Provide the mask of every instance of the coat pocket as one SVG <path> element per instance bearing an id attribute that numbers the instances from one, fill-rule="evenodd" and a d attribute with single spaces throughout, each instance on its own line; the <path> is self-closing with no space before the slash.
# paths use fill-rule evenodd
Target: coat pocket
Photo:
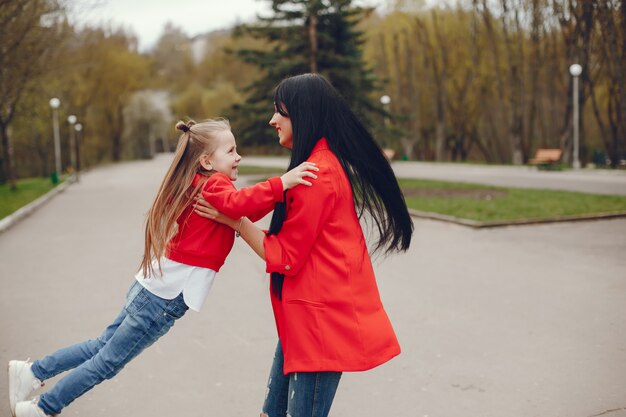
<path id="1" fill-rule="evenodd" d="M 323 303 L 302 299 L 291 299 L 285 301 L 286 304 L 290 304 L 308 306 L 316 308 L 325 308 L 325 306 Z"/>

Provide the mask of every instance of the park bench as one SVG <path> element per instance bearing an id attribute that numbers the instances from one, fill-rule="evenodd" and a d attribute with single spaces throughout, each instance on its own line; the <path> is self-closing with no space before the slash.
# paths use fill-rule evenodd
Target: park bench
<path id="1" fill-rule="evenodd" d="M 541 148 L 536 151 L 534 158 L 529 159 L 528 163 L 532 165 L 537 165 L 545 167 L 551 166 L 560 160 L 562 153 L 562 149 L 553 149 Z"/>
<path id="2" fill-rule="evenodd" d="M 394 160 L 393 159 L 395 155 L 395 150 L 388 148 L 384 148 L 383 151 L 384 154 L 388 161 Z"/>

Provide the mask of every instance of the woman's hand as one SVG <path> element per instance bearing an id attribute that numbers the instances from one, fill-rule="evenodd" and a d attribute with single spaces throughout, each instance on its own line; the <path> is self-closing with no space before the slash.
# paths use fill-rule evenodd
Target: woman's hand
<path id="1" fill-rule="evenodd" d="M 245 217 L 237 219 L 232 219 L 221 213 L 213 207 L 203 198 L 199 193 L 195 198 L 196 202 L 194 210 L 199 216 L 207 218 L 229 226 L 237 232 L 237 236 L 241 236 L 255 252 L 263 259 L 265 259 L 264 242 L 265 233 L 254 225 L 250 220 Z"/>
<path id="2" fill-rule="evenodd" d="M 286 190 L 290 189 L 300 184 L 308 186 L 312 186 L 312 183 L 306 180 L 305 177 L 309 177 L 315 179 L 318 177 L 311 171 L 319 171 L 319 168 L 317 168 L 315 163 L 309 162 L 303 162 L 303 163 L 284 174 L 280 177 L 283 185 L 283 189 Z"/>
<path id="3" fill-rule="evenodd" d="M 195 198 L 196 202 L 194 209 L 195 213 L 202 217 L 207 218 L 226 225 L 234 229 L 239 221 L 239 219 L 233 219 L 221 213 L 208 203 L 203 197 L 200 192 Z"/>

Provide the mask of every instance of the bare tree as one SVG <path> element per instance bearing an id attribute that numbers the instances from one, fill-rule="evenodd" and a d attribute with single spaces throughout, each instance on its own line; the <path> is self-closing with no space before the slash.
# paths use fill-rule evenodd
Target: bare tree
<path id="1" fill-rule="evenodd" d="M 55 0 L 4 0 L 0 12 L 0 76 L 0 95 L 2 102 L 0 109 L 0 143 L 2 147 L 2 157 L 0 161 L 0 183 L 8 181 L 12 189 L 16 188 L 15 171 L 10 133 L 10 126 L 15 115 L 15 111 L 21 99 L 29 84 L 48 70 L 47 61 L 63 34 L 62 26 L 63 16 L 63 9 Z"/>
<path id="2" fill-rule="evenodd" d="M 409 36 L 406 30 L 403 33 L 404 41 L 406 85 L 408 127 L 407 134 L 402 136 L 400 140 L 404 153 L 408 159 L 414 159 L 416 147 L 418 146 L 420 139 L 420 98 L 419 89 L 416 82 L 417 75 L 414 60 L 415 53 L 409 40 Z"/>
<path id="3" fill-rule="evenodd" d="M 589 93 L 589 87 L 592 80 L 590 69 L 591 65 L 590 54 L 590 41 L 594 23 L 594 14 L 593 0 L 553 0 L 552 4 L 554 12 L 558 18 L 564 47 L 564 58 L 563 67 L 559 70 L 564 73 L 572 63 L 579 63 L 583 69 L 579 94 L 579 108 L 583 110 Z M 560 146 L 563 151 L 563 160 L 567 161 L 571 160 L 572 142 L 571 138 L 573 105 L 571 100 L 566 100 L 560 134 Z M 584 120 L 584 112 L 581 110 L 579 122 L 581 127 L 580 147 L 585 149 Z M 567 97 L 572 97 L 573 82 L 571 76 L 567 75 L 568 79 Z"/>
<path id="4" fill-rule="evenodd" d="M 424 22 L 419 18 L 415 19 L 417 36 L 423 51 L 428 55 L 427 62 L 431 71 L 432 81 L 431 85 L 434 98 L 435 120 L 435 158 L 438 162 L 444 159 L 446 140 L 445 134 L 446 126 L 445 113 L 447 97 L 446 88 L 448 77 L 449 66 L 447 48 L 444 41 L 444 35 L 438 23 L 438 18 L 437 13 L 434 9 L 431 14 L 433 25 L 434 38 L 433 40 Z"/>
<path id="5" fill-rule="evenodd" d="M 472 143 L 472 130 L 475 130 L 475 120 L 474 113 L 476 102 L 472 103 L 472 94 L 481 57 L 478 44 L 478 34 L 475 16 L 469 16 L 470 22 L 468 26 L 468 16 L 460 7 L 457 11 L 458 23 L 464 32 L 462 37 L 457 36 L 451 44 L 464 45 L 456 51 L 469 51 L 470 59 L 457 59 L 455 67 L 461 75 L 460 77 L 451 77 L 450 99 L 446 101 L 452 127 L 452 142 L 450 151 L 452 160 L 459 158 L 464 161 L 467 159 Z"/>
<path id="6" fill-rule="evenodd" d="M 605 68 L 605 75 L 608 92 L 606 115 L 608 122 L 608 132 L 600 112 L 594 90 L 592 90 L 592 96 L 595 116 L 603 134 L 603 141 L 613 167 L 617 167 L 626 147 L 626 8 L 622 1 L 595 1 L 599 23 L 599 27 L 601 67 Z"/>

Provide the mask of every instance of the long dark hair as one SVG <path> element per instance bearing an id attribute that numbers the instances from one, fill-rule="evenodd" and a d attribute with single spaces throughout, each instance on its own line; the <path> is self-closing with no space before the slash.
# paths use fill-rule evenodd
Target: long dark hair
<path id="1" fill-rule="evenodd" d="M 274 100 L 278 112 L 291 120 L 293 134 L 291 159 L 288 169 L 292 169 L 308 159 L 314 147 L 320 138 L 326 138 L 330 149 L 335 154 L 347 175 L 353 191 L 355 205 L 359 219 L 366 211 L 371 216 L 378 238 L 373 251 L 384 250 L 385 254 L 397 251 L 405 251 L 409 248 L 413 229 L 413 224 L 402 193 L 390 165 L 378 144 L 341 95 L 324 77 L 318 74 L 304 74 L 284 79 L 276 88 Z M 286 208 L 284 203 L 278 203 L 275 207 L 268 234 L 278 234 L 286 217 Z M 284 275 L 274 272 L 272 276 L 272 291 L 280 300 Z"/>

